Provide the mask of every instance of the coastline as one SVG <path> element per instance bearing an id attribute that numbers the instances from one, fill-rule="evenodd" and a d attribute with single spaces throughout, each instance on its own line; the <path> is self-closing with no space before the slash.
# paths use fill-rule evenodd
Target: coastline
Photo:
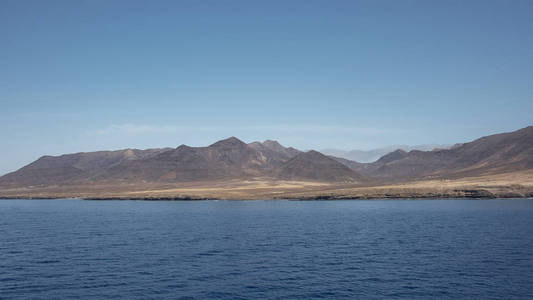
<path id="1" fill-rule="evenodd" d="M 0 201 L 11 200 L 33 200 L 37 201 L 44 200 L 63 200 L 67 201 L 71 200 L 92 201 L 135 201 L 158 202 L 158 201 L 165 202 L 185 202 L 208 201 L 305 201 L 366 201 L 370 200 L 374 201 L 387 200 L 419 200 L 423 201 L 438 200 L 516 200 L 533 199 L 533 197 L 461 197 L 393 197 L 385 198 L 381 197 L 371 198 L 325 198 L 321 197 L 311 198 L 293 198 L 251 199 L 220 199 L 208 198 L 204 199 L 196 198 L 122 198 L 107 198 L 103 199 L 99 198 L 55 198 L 51 197 L 47 198 L 8 198 L 0 197 Z"/>
<path id="2" fill-rule="evenodd" d="M 255 178 L 244 180 L 234 180 L 203 182 L 191 182 L 160 184 L 149 183 L 127 184 L 123 183 L 93 184 L 43 186 L 20 188 L 6 188 L 0 189 L 0 199 L 62 199 L 111 200 L 147 200 L 186 201 L 209 200 L 260 200 L 264 199 L 309 200 L 381 199 L 437 199 L 460 198 L 466 199 L 527 198 L 533 197 L 533 172 L 520 172 L 479 177 L 441 180 L 423 180 L 380 184 L 334 183 L 311 181 L 291 181 L 273 180 L 266 178 Z"/>
<path id="3" fill-rule="evenodd" d="M 283 197 L 261 198 L 248 197 L 246 198 L 227 198 L 205 197 L 129 197 L 125 196 L 105 197 L 78 197 L 48 196 L 44 197 L 22 196 L 0 196 L 0 200 L 75 200 L 98 201 L 263 201 L 267 200 L 272 201 L 316 201 L 349 200 L 474 200 L 493 200 L 498 199 L 502 200 L 515 199 L 533 199 L 533 194 L 523 195 L 509 194 L 501 195 L 487 194 L 483 193 L 475 194 L 466 195 L 438 194 L 428 195 L 424 194 L 414 195 L 386 195 L 358 196 L 338 195 L 334 196 L 328 195 L 322 195 L 299 197 Z"/>

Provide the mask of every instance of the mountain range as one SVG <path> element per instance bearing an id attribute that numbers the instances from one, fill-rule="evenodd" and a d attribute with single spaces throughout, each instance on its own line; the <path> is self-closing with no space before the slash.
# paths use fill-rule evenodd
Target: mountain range
<path id="1" fill-rule="evenodd" d="M 69 154 L 58 156 L 44 156 L 16 171 L 0 177 L 0 190 L 27 189 L 59 187 L 63 190 L 76 186 L 78 190 L 97 185 L 117 186 L 151 184 L 170 186 L 179 184 L 190 183 L 259 180 L 293 182 L 312 182 L 341 185 L 373 186 L 388 183 L 439 179 L 444 180 L 509 173 L 533 170 L 533 125 L 513 132 L 492 135 L 444 149 L 436 149 L 428 151 L 416 150 L 407 151 L 400 149 L 389 152 L 372 163 L 363 163 L 310 150 L 305 152 L 289 147 L 284 147 L 274 140 L 246 143 L 232 136 L 205 147 L 191 147 L 183 144 L 175 148 L 166 148 L 142 150 L 130 149 Z"/>
<path id="2" fill-rule="evenodd" d="M 58 156 L 44 156 L 17 171 L 0 177 L 0 187 L 12 187 L 79 184 L 101 182 L 158 182 L 165 183 L 249 178 L 262 177 L 290 180 L 343 181 L 355 182 L 364 178 L 343 164 L 316 151 L 303 152 L 290 147 L 284 147 L 275 141 L 255 142 L 247 144 L 232 136 L 206 147 L 191 147 L 184 145 L 174 148 L 140 150 L 132 149 L 69 154 Z"/>
<path id="3" fill-rule="evenodd" d="M 480 138 L 474 141 L 455 145 L 448 149 L 437 149 L 430 151 L 413 150 L 408 152 L 398 149 L 383 156 L 374 163 L 358 163 L 333 157 L 338 161 L 348 166 L 353 170 L 365 176 L 376 178 L 384 178 L 392 180 L 469 177 L 494 174 L 533 169 L 533 125 L 513 132 L 492 135 Z"/>
<path id="4" fill-rule="evenodd" d="M 450 145 L 438 144 L 424 144 L 422 145 L 417 145 L 413 146 L 407 145 L 395 145 L 373 149 L 367 150 L 343 150 L 330 148 L 320 150 L 320 152 L 326 155 L 345 159 L 363 163 L 367 163 L 374 162 L 383 156 L 391 152 L 399 149 L 408 152 L 412 150 L 430 151 L 437 149 L 446 149 L 451 147 Z"/>

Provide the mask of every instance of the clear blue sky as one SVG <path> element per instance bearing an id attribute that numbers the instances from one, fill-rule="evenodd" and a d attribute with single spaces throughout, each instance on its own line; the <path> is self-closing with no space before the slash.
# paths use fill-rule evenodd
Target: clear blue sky
<path id="1" fill-rule="evenodd" d="M 0 5 L 0 174 L 17 169 L 42 155 L 106 149 L 163 147 L 184 144 L 199 146 L 233 135 L 245 141 L 276 139 L 282 143 L 303 149 L 315 148 L 366 149 L 394 144 L 454 143 L 468 141 L 487 134 L 513 130 L 533 124 L 533 1 L 450 1 L 325 1 L 39 1 L 1 0 Z"/>

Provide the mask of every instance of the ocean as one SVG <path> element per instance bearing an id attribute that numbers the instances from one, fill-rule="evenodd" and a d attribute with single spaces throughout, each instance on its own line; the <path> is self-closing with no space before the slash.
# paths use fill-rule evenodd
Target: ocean
<path id="1" fill-rule="evenodd" d="M 0 200 L 0 299 L 356 299 L 533 299 L 533 199 L 478 200 L 400 200 L 290 201 L 277 200 L 255 201 L 98 201 L 76 200 Z"/>

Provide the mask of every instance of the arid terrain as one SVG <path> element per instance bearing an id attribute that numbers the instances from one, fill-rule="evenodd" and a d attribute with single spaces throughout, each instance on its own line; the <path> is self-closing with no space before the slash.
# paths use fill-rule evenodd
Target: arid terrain
<path id="1" fill-rule="evenodd" d="M 311 151 L 304 152 L 291 148 L 287 148 L 274 141 L 256 142 L 247 144 L 234 137 L 217 142 L 207 147 L 191 147 L 183 145 L 175 148 L 140 150 L 132 149 L 70 154 L 56 157 L 45 156 L 15 172 L 0 177 L 0 198 L 51 198 L 185 200 L 208 199 L 346 199 L 389 198 L 490 198 L 533 197 L 533 127 L 528 127 L 517 131 L 484 137 L 469 143 L 458 144 L 451 148 L 426 151 L 415 150 L 408 152 L 397 150 L 385 155 L 373 163 L 360 163 Z"/>
<path id="2" fill-rule="evenodd" d="M 7 189 L 2 190 L 2 198 L 73 198 L 96 199 L 132 199 L 165 200 L 242 199 L 363 199 L 386 198 L 504 198 L 533 197 L 533 171 L 529 171 L 446 180 L 422 180 L 391 184 L 366 185 L 345 183 L 334 183 L 310 181 L 287 181 L 256 178 L 249 180 L 240 180 L 171 184 L 147 184 L 115 185 L 97 184 L 89 186 L 55 186 Z"/>

